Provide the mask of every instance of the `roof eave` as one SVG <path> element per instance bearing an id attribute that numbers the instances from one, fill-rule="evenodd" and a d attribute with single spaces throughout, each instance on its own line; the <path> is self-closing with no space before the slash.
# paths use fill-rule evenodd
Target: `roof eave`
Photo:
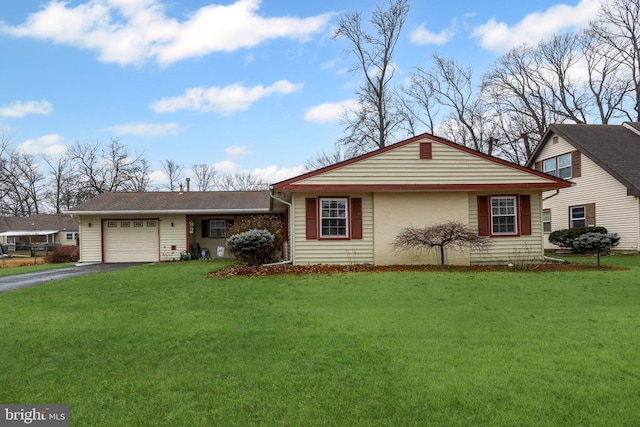
<path id="1" fill-rule="evenodd" d="M 64 214 L 81 216 L 82 215 L 190 215 L 213 214 L 262 214 L 272 212 L 270 208 L 264 208 L 260 209 L 197 209 L 175 210 L 113 210 L 83 211 L 65 211 Z"/>

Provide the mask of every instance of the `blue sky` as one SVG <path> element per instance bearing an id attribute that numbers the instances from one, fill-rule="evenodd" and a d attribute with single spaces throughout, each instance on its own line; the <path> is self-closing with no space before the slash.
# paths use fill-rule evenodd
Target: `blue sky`
<path id="1" fill-rule="evenodd" d="M 376 1 L 346 0 L 301 1 L 281 0 L 70 0 L 64 1 L 24 0 L 0 2 L 0 49 L 2 56 L 0 103 L 0 128 L 9 136 L 13 147 L 35 155 L 59 156 L 69 144 L 117 138 L 134 153 L 143 153 L 153 168 L 152 181 L 159 189 L 164 181 L 160 162 L 170 159 L 184 166 L 188 177 L 191 164 L 213 164 L 219 173 L 252 172 L 267 182 L 276 182 L 304 172 L 304 162 L 318 152 L 333 150 L 334 143 L 342 134 L 340 113 L 352 100 L 361 76 L 347 72 L 354 61 L 343 53 L 347 42 L 330 39 L 342 13 L 360 11 L 367 20 Z M 534 43 L 554 33 L 585 27 L 604 0 L 450 0 L 445 2 L 414 0 L 396 51 L 396 83 L 400 83 L 417 66 L 428 68 L 433 51 L 471 65 L 480 74 L 498 55 L 523 42 Z"/>

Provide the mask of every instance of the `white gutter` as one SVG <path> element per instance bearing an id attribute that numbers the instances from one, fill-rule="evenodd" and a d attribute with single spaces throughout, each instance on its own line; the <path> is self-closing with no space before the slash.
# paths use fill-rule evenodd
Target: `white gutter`
<path id="1" fill-rule="evenodd" d="M 289 259 L 284 261 L 266 264 L 263 264 L 263 266 L 270 266 L 290 264 L 292 263 L 293 247 L 292 231 L 291 228 L 293 223 L 292 219 L 293 213 L 293 209 L 292 204 L 284 200 L 277 197 L 270 192 L 270 197 L 278 201 L 283 203 L 289 207 L 289 219 L 288 224 L 289 228 L 288 233 L 289 239 L 288 244 L 289 242 L 289 249 L 290 255 Z"/>
<path id="2" fill-rule="evenodd" d="M 102 216 L 107 215 L 157 215 L 180 214 L 198 215 L 207 214 L 232 214 L 269 213 L 270 209 L 217 209 L 195 210 L 126 210 L 104 211 L 66 211 L 62 214 L 71 215 L 98 215 Z"/>

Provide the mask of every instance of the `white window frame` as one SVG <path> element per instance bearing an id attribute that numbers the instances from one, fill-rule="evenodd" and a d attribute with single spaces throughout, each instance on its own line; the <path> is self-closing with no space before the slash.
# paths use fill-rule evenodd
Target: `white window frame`
<path id="1" fill-rule="evenodd" d="M 490 199 L 491 225 L 491 235 L 503 236 L 518 235 L 518 215 L 517 196 L 491 196 Z M 509 218 L 513 218 L 512 224 L 506 223 L 500 223 Z M 508 203 L 501 204 L 501 200 Z M 512 228 L 513 229 L 506 230 L 506 228 Z"/>
<path id="2" fill-rule="evenodd" d="M 319 210 L 320 238 L 327 239 L 349 239 L 349 198 L 319 198 L 319 204 L 320 208 Z M 331 206 L 334 202 L 335 206 Z"/>
<path id="3" fill-rule="evenodd" d="M 543 209 L 542 214 L 543 233 L 547 234 L 551 233 L 551 209 Z M 544 217 L 548 214 L 548 219 Z"/>
<path id="4" fill-rule="evenodd" d="M 570 207 L 570 228 L 575 228 L 584 227 L 587 225 L 586 210 L 586 205 L 580 205 L 578 206 L 574 206 Z M 574 210 L 579 210 L 577 209 L 582 209 L 583 213 L 583 217 L 574 217 Z M 578 221 L 581 221 L 585 224 L 581 225 L 576 225 L 573 223 Z"/>
<path id="5" fill-rule="evenodd" d="M 542 161 L 543 172 L 550 175 L 558 177 L 562 179 L 568 179 L 572 177 L 572 154 L 568 153 L 562 155 L 547 159 Z"/>
<path id="6" fill-rule="evenodd" d="M 75 240 L 75 233 L 71 232 L 66 232 L 65 239 L 68 241 Z"/>
<path id="7" fill-rule="evenodd" d="M 213 219 L 209 221 L 209 238 L 225 238 L 227 221 L 224 219 Z"/>

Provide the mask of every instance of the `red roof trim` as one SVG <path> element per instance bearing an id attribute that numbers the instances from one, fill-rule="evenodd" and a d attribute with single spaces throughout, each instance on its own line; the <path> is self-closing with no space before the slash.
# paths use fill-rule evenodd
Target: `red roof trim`
<path id="1" fill-rule="evenodd" d="M 535 176 L 544 178 L 552 183 L 546 184 L 535 184 L 535 187 L 523 187 L 514 183 L 510 188 L 565 188 L 570 186 L 571 182 L 556 178 L 551 176 L 517 164 L 488 155 L 458 144 L 435 136 L 430 134 L 424 133 L 405 140 L 354 158 L 350 159 L 316 170 L 312 171 L 272 185 L 272 190 L 291 190 L 295 188 L 313 189 L 314 185 L 293 187 L 297 182 L 367 159 L 424 139 L 429 139 L 436 142 L 467 153 L 513 169 L 519 170 Z M 491 188 L 500 188 L 492 184 L 486 184 Z M 380 187 L 387 187 L 385 184 Z"/>
<path id="2" fill-rule="evenodd" d="M 544 189 L 567 188 L 571 186 L 570 182 L 565 181 L 556 183 L 518 183 L 496 184 L 329 184 L 301 185 L 292 184 L 280 186 L 276 189 L 286 191 L 377 191 L 423 191 L 428 190 L 432 191 L 451 190 L 510 190 L 533 189 Z"/>

